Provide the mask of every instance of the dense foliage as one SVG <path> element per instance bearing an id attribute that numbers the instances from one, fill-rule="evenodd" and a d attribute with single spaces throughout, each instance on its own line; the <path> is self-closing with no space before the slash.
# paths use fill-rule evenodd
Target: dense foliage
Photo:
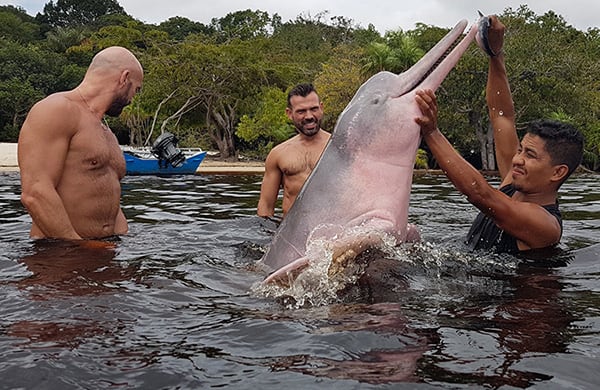
<path id="1" fill-rule="evenodd" d="M 371 25 L 365 28 L 342 16 L 330 16 L 326 11 L 315 15 L 299 15 L 295 20 L 283 22 L 280 17 L 258 10 L 242 10 L 214 19 L 207 25 L 177 16 L 156 25 L 142 23 L 126 13 L 116 0 L 59 0 L 49 2 L 35 18 L 16 6 L 0 6 L 0 116 L 0 142 L 15 142 L 26 113 L 37 100 L 54 92 L 73 88 L 80 82 L 92 56 L 101 49 L 113 45 L 126 46 L 138 56 L 146 72 L 143 91 L 112 125 L 121 142 L 137 145 L 148 144 L 165 129 L 178 135 L 180 146 L 218 149 L 222 157 L 236 157 L 240 154 L 263 159 L 272 146 L 295 134 L 284 113 L 286 92 L 295 83 L 309 81 L 315 84 L 325 105 L 324 127 L 332 131 L 337 118 L 358 88 L 369 77 L 382 69 L 400 73 L 410 67 L 448 31 L 441 28 L 420 23 L 411 31 L 389 31 L 382 35 Z M 517 112 L 518 128 L 522 130 L 529 121 L 539 118 L 555 118 L 572 122 L 584 132 L 587 141 L 584 165 L 593 170 L 600 169 L 600 31 L 596 28 L 583 32 L 567 25 L 563 18 L 551 11 L 538 16 L 524 5 L 515 10 L 508 7 L 500 17 L 507 27 L 505 50 L 510 81 Z M 462 154 L 480 168 L 494 169 L 493 151 L 484 93 L 488 60 L 474 44 L 438 90 L 440 106 L 440 127 Z M 418 164 L 423 165 L 428 158 L 421 153 Z"/>

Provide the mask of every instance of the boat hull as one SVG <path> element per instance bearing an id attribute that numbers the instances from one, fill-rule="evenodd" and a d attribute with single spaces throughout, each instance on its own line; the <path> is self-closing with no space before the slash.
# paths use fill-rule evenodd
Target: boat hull
<path id="1" fill-rule="evenodd" d="M 205 151 L 197 153 L 186 158 L 185 162 L 179 167 L 174 167 L 164 161 L 153 157 L 149 158 L 136 156 L 130 152 L 124 151 L 124 156 L 126 163 L 126 175 L 172 175 L 195 174 L 200 164 L 204 159 L 206 155 Z"/>

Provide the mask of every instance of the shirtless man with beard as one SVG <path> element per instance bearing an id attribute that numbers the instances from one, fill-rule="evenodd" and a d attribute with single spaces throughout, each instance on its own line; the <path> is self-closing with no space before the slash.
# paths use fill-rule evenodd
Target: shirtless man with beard
<path id="1" fill-rule="evenodd" d="M 32 218 L 31 237 L 76 240 L 101 238 L 127 233 L 128 225 L 120 206 L 121 187 L 120 182 L 126 171 L 124 158 L 115 136 L 103 121 L 104 115 L 118 116 L 142 87 L 143 71 L 141 64 L 129 50 L 121 47 L 109 47 L 95 55 L 80 85 L 72 90 L 53 94 L 36 103 L 31 109 L 21 129 L 18 144 L 18 159 L 20 170 L 22 190 L 21 200 Z"/>
<path id="2" fill-rule="evenodd" d="M 329 133 L 320 128 L 323 115 L 323 105 L 313 85 L 309 84 L 299 84 L 288 93 L 286 113 L 296 128 L 298 134 L 273 148 L 267 157 L 265 163 L 265 172 L 261 187 L 260 197 L 257 209 L 257 214 L 262 217 L 273 217 L 279 189 L 283 187 L 283 196 L 282 207 L 283 217 L 288 212 L 308 177 L 316 165 L 330 137 Z"/>

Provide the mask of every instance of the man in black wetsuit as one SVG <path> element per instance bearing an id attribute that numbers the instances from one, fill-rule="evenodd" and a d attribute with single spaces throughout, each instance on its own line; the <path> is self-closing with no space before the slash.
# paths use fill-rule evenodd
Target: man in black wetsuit
<path id="1" fill-rule="evenodd" d="M 502 49 L 504 36 L 504 25 L 492 15 L 488 36 L 490 59 L 486 95 L 490 119 L 494 132 L 496 159 L 501 180 L 500 188 L 496 189 L 490 186 L 481 173 L 460 156 L 437 127 L 437 105 L 435 96 L 431 90 L 417 91 L 416 100 L 423 114 L 414 120 L 421 126 L 422 136 L 441 167 L 452 182 L 481 212 L 472 225 L 467 238 L 468 244 L 474 249 L 492 249 L 498 252 L 516 253 L 525 250 L 549 247 L 559 243 L 562 233 L 562 221 L 557 201 L 559 187 L 581 163 L 583 147 L 583 137 L 579 131 L 570 125 L 555 121 L 539 121 L 530 123 L 527 132 L 520 142 L 516 132 L 514 108 L 509 86 Z"/>

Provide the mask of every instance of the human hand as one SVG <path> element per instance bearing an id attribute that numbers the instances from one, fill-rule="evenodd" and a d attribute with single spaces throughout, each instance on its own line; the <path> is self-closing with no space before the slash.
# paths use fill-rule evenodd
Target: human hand
<path id="1" fill-rule="evenodd" d="M 437 130 L 437 104 L 436 97 L 433 91 L 429 89 L 426 90 L 417 90 L 416 93 L 415 100 L 421 111 L 422 115 L 423 116 L 415 118 L 415 122 L 421 126 L 421 133 L 423 137 Z"/>
<path id="2" fill-rule="evenodd" d="M 490 15 L 490 27 L 488 31 L 488 38 L 490 47 L 493 52 L 497 55 L 501 53 L 503 48 L 503 42 L 504 38 L 505 28 L 504 24 L 500 21 L 496 15 Z"/>
<path id="3" fill-rule="evenodd" d="M 483 16 L 480 12 L 481 17 L 479 23 L 479 31 L 476 38 L 478 44 L 490 57 L 494 57 L 498 55 L 502 52 L 505 27 L 496 15 Z"/>

